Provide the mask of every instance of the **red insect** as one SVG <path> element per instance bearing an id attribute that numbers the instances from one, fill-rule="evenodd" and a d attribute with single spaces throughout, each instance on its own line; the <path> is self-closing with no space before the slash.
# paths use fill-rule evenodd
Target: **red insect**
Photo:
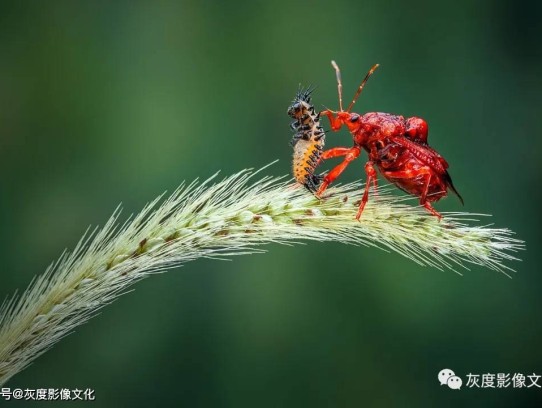
<path id="1" fill-rule="evenodd" d="M 388 113 L 372 112 L 363 114 L 351 113 L 351 109 L 360 95 L 368 79 L 378 66 L 374 65 L 363 80 L 347 110 L 343 111 L 342 96 L 342 84 L 340 71 L 338 65 L 332 61 L 337 77 L 339 100 L 339 111 L 325 110 L 319 113 L 328 117 L 333 131 L 338 131 L 344 124 L 353 136 L 354 147 L 336 147 L 322 153 L 319 161 L 344 156 L 344 160 L 326 175 L 317 192 L 317 196 L 321 196 L 329 185 L 344 171 L 349 164 L 359 156 L 362 148 L 367 151 L 369 160 L 364 166 L 367 178 L 364 193 L 356 217 L 358 221 L 368 200 L 368 195 L 371 184 L 377 187 L 377 177 L 375 165 L 386 179 L 404 191 L 419 198 L 420 205 L 424 206 L 431 214 L 441 218 L 440 214 L 430 204 L 446 196 L 448 188 L 454 192 L 463 204 L 463 200 L 457 191 L 447 170 L 448 164 L 444 158 L 427 144 L 428 127 L 426 121 L 417 117 L 406 118 Z"/>

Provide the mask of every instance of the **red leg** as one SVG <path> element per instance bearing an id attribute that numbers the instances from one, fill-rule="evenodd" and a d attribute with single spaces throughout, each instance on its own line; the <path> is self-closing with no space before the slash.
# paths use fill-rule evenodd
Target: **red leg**
<path id="1" fill-rule="evenodd" d="M 434 209 L 431 205 L 429 201 L 427 201 L 427 196 L 432 176 L 431 168 L 427 167 L 423 167 L 416 170 L 410 170 L 390 172 L 385 172 L 385 175 L 394 178 L 413 178 L 418 177 L 422 175 L 425 177 L 425 182 L 424 189 L 420 197 L 420 205 L 424 206 L 428 212 L 439 218 L 439 222 L 442 217 L 442 215 Z"/>
<path id="2" fill-rule="evenodd" d="M 423 205 L 425 204 L 427 200 L 427 196 L 431 179 L 431 174 L 430 172 L 424 174 L 425 180 L 425 184 L 424 189 L 420 197 L 420 204 Z"/>
<path id="3" fill-rule="evenodd" d="M 345 156 L 350 153 L 352 148 L 342 147 L 337 147 L 324 151 L 320 157 L 317 166 L 324 160 L 325 160 L 337 157 Z M 322 185 L 321 183 L 320 188 L 316 195 L 318 196 L 325 191 L 330 182 L 323 185 L 325 182 L 325 178 Z"/>
<path id="4" fill-rule="evenodd" d="M 336 147 L 327 150 L 322 153 L 320 157 L 320 161 L 342 156 L 346 156 L 351 150 L 353 148 L 347 147 Z"/>
<path id="5" fill-rule="evenodd" d="M 378 196 L 378 178 L 376 174 L 376 172 L 373 166 L 372 170 L 374 173 L 373 181 L 373 185 L 374 195 Z M 367 162 L 365 166 L 367 169 Z M 366 172 L 367 174 L 367 170 L 366 168 Z"/>
<path id="6" fill-rule="evenodd" d="M 328 117 L 331 127 L 332 131 L 337 131 L 341 128 L 342 124 L 342 123 L 338 117 L 334 117 L 332 111 L 328 110 L 324 110 L 319 113 L 320 116 L 324 115 Z"/>
<path id="7" fill-rule="evenodd" d="M 442 218 L 442 215 L 433 208 L 430 203 L 427 199 L 427 196 L 432 176 L 431 173 L 429 173 L 425 175 L 426 180 L 424 190 L 421 196 L 420 197 L 420 205 L 424 206 L 424 208 L 433 215 L 437 217 L 438 217 L 439 222 Z"/>
<path id="8" fill-rule="evenodd" d="M 358 157 L 360 153 L 360 147 L 355 146 L 351 148 L 343 148 L 339 147 L 330 149 L 322 154 L 322 157 L 326 159 L 329 158 L 341 156 L 346 156 L 342 163 L 333 168 L 325 177 L 316 194 L 316 196 L 320 197 L 330 184 L 336 179 L 337 179 L 350 163 Z"/>
<path id="9" fill-rule="evenodd" d="M 442 219 L 442 215 L 433 208 L 429 201 L 427 201 L 422 204 L 426 209 L 428 212 L 437 217 L 438 217 L 439 222 Z"/>
<path id="10" fill-rule="evenodd" d="M 377 189 L 377 178 L 376 171 L 374 168 L 372 161 L 368 161 L 365 165 L 365 170 L 367 178 L 366 179 L 365 187 L 363 196 L 357 213 L 356 218 L 359 221 L 364 208 L 368 200 L 368 196 L 371 183 L 372 181 L 374 184 L 374 188 Z"/>

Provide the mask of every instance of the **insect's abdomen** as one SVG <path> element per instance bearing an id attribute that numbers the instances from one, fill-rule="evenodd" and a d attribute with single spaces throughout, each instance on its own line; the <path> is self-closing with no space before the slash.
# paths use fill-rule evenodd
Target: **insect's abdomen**
<path id="1" fill-rule="evenodd" d="M 311 191 L 315 191 L 319 183 L 321 178 L 313 173 L 317 165 L 323 149 L 323 143 L 316 142 L 311 140 L 298 139 L 294 146 L 292 169 L 293 176 L 297 182 L 304 185 Z"/>
<path id="2" fill-rule="evenodd" d="M 425 177 L 419 174 L 414 175 L 409 178 L 396 178 L 391 176 L 386 172 L 382 172 L 383 176 L 390 182 L 402 190 L 417 197 L 421 197 L 425 190 L 426 186 Z M 439 200 L 447 195 L 447 185 L 439 174 L 431 170 L 431 177 L 427 191 L 427 201 L 434 202 Z M 419 163 L 416 163 L 413 168 L 416 168 Z"/>
<path id="3" fill-rule="evenodd" d="M 382 175 L 389 181 L 402 190 L 414 196 L 421 197 L 427 187 L 427 201 L 434 202 L 446 196 L 449 188 L 462 200 L 454 187 L 450 176 L 446 169 L 447 164 L 436 151 L 429 147 L 415 144 L 403 138 L 393 138 L 393 141 L 389 140 L 383 147 L 370 154 L 371 159 L 375 161 Z M 427 186 L 427 174 L 431 176 Z M 403 172 L 399 178 L 394 176 Z M 408 176 L 409 172 L 413 175 Z"/>
<path id="4" fill-rule="evenodd" d="M 288 110 L 289 116 L 295 119 L 290 126 L 295 133 L 291 143 L 294 150 L 293 154 L 292 171 L 295 180 L 306 187 L 311 191 L 315 192 L 322 177 L 313 174 L 318 163 L 325 144 L 325 135 L 320 123 L 319 116 L 315 111 L 310 102 L 310 98 L 311 90 L 300 90 L 297 94 Z"/>

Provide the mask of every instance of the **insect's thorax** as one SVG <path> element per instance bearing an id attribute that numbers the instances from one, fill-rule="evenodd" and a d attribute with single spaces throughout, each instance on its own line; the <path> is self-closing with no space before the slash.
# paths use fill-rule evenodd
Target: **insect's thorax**
<path id="1" fill-rule="evenodd" d="M 408 121 L 412 118 L 406 119 L 402 116 L 378 112 L 370 112 L 361 116 L 359 120 L 359 128 L 353 134 L 354 142 L 368 152 L 369 158 L 383 170 L 403 170 L 407 168 L 416 168 L 426 161 L 430 162 L 434 161 L 434 151 L 428 147 L 422 146 L 408 139 L 411 138 L 407 134 Z M 433 163 L 426 163 L 432 166 Z"/>
<path id="2" fill-rule="evenodd" d="M 354 132 L 352 132 L 354 143 L 362 147 L 367 151 L 370 152 L 376 144 L 380 145 L 382 143 L 388 144 L 392 137 L 403 136 L 406 128 L 404 116 L 402 116 L 379 112 L 369 112 L 361 116 L 359 120 L 359 124 Z"/>

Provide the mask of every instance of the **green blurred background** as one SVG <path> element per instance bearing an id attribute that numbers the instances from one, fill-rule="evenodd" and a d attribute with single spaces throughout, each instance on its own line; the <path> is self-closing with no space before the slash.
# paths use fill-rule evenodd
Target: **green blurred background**
<path id="1" fill-rule="evenodd" d="M 425 117 L 430 125 L 430 142 L 451 162 L 451 174 L 466 203 L 464 211 L 494 214 L 483 222 L 513 229 L 529 246 L 512 279 L 477 266 L 461 275 L 420 267 L 398 255 L 372 249 L 314 243 L 296 247 L 268 246 L 267 254 L 239 257 L 230 262 L 202 260 L 145 281 L 64 340 L 7 384 L 13 388 L 95 388 L 94 407 L 199 406 L 231 407 L 252 406 L 531 406 L 542 399 L 542 389 L 453 391 L 438 383 L 437 372 L 448 367 L 464 378 L 467 373 L 542 373 L 540 210 L 541 194 L 542 11 L 541 2 L 495 1 L 413 2 L 336 0 L 301 3 L 288 1 L 206 2 L 97 1 L 1 2 L 0 12 L 0 297 L 22 289 L 67 247 L 72 248 L 89 224 L 103 224 L 120 201 L 131 214 L 164 190 L 173 190 L 181 181 L 208 176 L 220 169 L 226 174 L 280 160 L 266 172 L 277 176 L 289 173 L 291 155 L 289 121 L 285 112 L 299 84 L 316 84 L 315 105 L 337 108 L 335 77 L 329 62 L 335 58 L 342 68 L 346 100 L 373 63 L 381 63 L 356 106 L 358 111 L 380 111 Z M 363 175 L 363 159 L 350 166 L 341 181 L 354 181 Z M 328 134 L 328 146 L 351 144 L 348 133 Z M 435 205 L 440 210 L 463 210 L 454 196 Z"/>

